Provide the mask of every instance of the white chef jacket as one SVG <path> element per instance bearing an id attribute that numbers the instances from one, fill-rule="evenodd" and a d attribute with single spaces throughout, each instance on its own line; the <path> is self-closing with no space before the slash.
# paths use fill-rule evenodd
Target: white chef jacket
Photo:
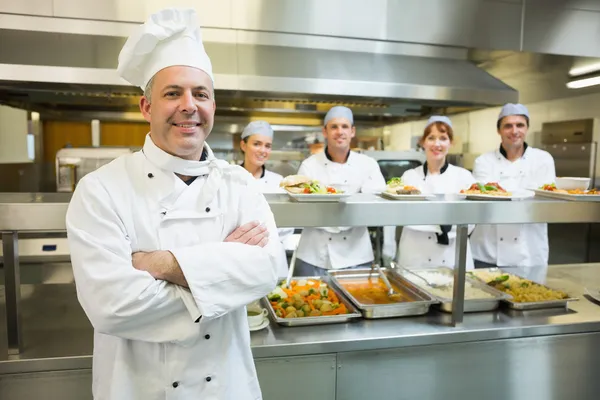
<path id="1" fill-rule="evenodd" d="M 297 258 L 318 267 L 328 269 L 338 269 L 350 267 L 373 261 L 374 255 L 367 227 L 328 227 L 324 228 L 305 228 L 302 233 L 297 252 Z M 323 185 L 334 185 L 342 188 L 346 193 L 378 193 L 385 189 L 385 181 L 378 164 L 373 158 L 351 151 L 345 164 L 334 162 L 328 159 L 324 152 L 316 153 L 301 163 L 298 173 L 320 181 Z"/>
<path id="2" fill-rule="evenodd" d="M 231 399 L 261 399 L 261 394 L 252 357 L 245 305 L 267 294 L 276 284 L 276 258 L 281 247 L 271 211 L 256 183 L 241 167 L 217 161 L 207 145 L 208 159 L 206 173 L 196 178 L 189 186 L 173 173 L 172 163 L 180 160 L 155 147 L 148 135 L 143 151 L 121 157 L 84 177 L 78 184 L 68 209 L 66 223 L 78 298 L 94 328 L 93 391 L 95 400 Z M 191 289 L 153 278 L 148 272 L 132 267 L 132 252 L 168 250 L 175 256 Z M 270 242 L 264 247 L 222 242 L 235 228 L 253 220 L 264 222 L 270 231 Z"/>
<path id="3" fill-rule="evenodd" d="M 439 225 L 421 225 L 419 226 L 405 226 L 402 231 L 397 258 L 398 264 L 405 267 L 434 268 L 443 266 L 453 268 L 455 264 L 456 226 L 452 226 L 452 230 L 448 231 L 449 245 L 438 244 L 436 233 L 443 233 Z M 440 174 L 432 175 L 426 172 L 426 164 L 404 172 L 402 178 L 403 184 L 417 187 L 423 194 L 458 194 L 460 190 L 469 188 L 475 181 L 471 173 L 463 168 L 448 164 L 443 167 Z M 474 268 L 470 247 L 467 241 L 467 270 Z"/>
<path id="4" fill-rule="evenodd" d="M 477 225 L 471 237 L 471 241 L 474 259 L 502 267 L 518 267 L 527 268 L 536 267 L 546 269 L 549 255 L 547 224 L 501 224 L 497 225 Z M 513 162 L 504 157 L 499 149 L 479 156 L 475 161 L 473 174 L 476 180 L 482 183 L 497 182 L 508 191 L 538 188 L 544 184 L 555 183 L 555 167 L 553 158 L 548 152 L 528 146 L 521 158 Z"/>

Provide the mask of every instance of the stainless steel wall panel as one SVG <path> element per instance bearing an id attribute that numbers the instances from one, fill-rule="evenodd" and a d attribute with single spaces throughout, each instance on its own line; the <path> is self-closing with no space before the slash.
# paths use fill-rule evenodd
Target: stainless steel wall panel
<path id="1" fill-rule="evenodd" d="M 481 0 L 389 0 L 387 16 L 387 40 L 483 48 L 491 49 L 520 50 L 522 5 L 521 1 Z"/>
<path id="2" fill-rule="evenodd" d="M 0 3 L 0 13 L 10 13 L 32 15 L 53 16 L 53 0 L 2 0 Z"/>
<path id="3" fill-rule="evenodd" d="M 600 30 L 600 2 L 568 2 L 561 0 L 526 0 L 523 40 L 523 51 L 542 53 L 581 56 L 600 57 L 600 41 L 596 40 Z M 577 3 L 586 10 L 567 8 L 568 3 Z M 596 11 L 587 11 L 592 8 Z"/>
<path id="4" fill-rule="evenodd" d="M 326 1 L 318 0 L 257 0 L 253 1 L 241 0 L 233 0 L 233 27 L 237 29 L 299 33 L 319 35 L 377 39 L 384 39 L 386 34 L 387 0 L 330 0 Z"/>

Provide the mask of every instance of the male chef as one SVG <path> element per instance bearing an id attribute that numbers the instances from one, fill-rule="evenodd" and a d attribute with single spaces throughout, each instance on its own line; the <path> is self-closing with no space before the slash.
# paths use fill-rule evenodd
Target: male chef
<path id="1" fill-rule="evenodd" d="M 267 294 L 276 285 L 276 257 L 281 248 L 272 214 L 254 179 L 240 167 L 216 159 L 205 140 L 213 128 L 215 103 L 211 62 L 204 49 L 196 13 L 192 10 L 167 9 L 153 15 L 129 37 L 119 56 L 118 72 L 125 80 L 144 89 L 139 108 L 151 127 L 142 151 L 122 157 L 84 177 L 77 186 L 67 213 L 67 230 L 79 301 L 94 327 L 93 394 L 95 399 L 125 400 L 194 399 L 254 400 L 262 398 L 251 353 L 245 305 Z"/>
<path id="2" fill-rule="evenodd" d="M 506 190 L 512 192 L 528 189 L 533 189 L 555 181 L 555 167 L 553 157 L 547 152 L 530 146 L 525 142 L 530 120 L 528 109 L 523 104 L 506 104 L 502 108 L 497 120 L 497 131 L 501 140 L 500 146 L 494 151 L 482 155 L 476 159 L 473 172 L 475 178 L 479 183 L 497 182 Z M 471 237 L 471 245 L 476 267 L 499 266 L 524 277 L 541 283 L 545 283 L 549 253 L 547 224 L 501 224 L 497 225 L 477 225 Z"/>
<path id="3" fill-rule="evenodd" d="M 315 179 L 325 185 L 336 186 L 349 193 L 370 193 L 380 192 L 385 189 L 386 184 L 377 162 L 369 157 L 350 150 L 351 141 L 356 132 L 352 112 L 348 107 L 336 106 L 329 110 L 324 119 L 323 134 L 327 144 L 323 152 L 312 155 L 301 164 L 298 174 Z M 304 228 L 297 250 L 297 259 L 293 275 L 300 276 L 327 275 L 327 270 L 370 265 L 374 259 L 373 251 L 367 227 L 325 227 L 321 228 Z"/>

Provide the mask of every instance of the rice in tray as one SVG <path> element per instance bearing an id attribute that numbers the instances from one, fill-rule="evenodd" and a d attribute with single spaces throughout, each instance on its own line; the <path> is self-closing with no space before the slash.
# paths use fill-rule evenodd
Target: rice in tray
<path id="1" fill-rule="evenodd" d="M 406 274 L 405 277 L 415 284 L 422 287 L 431 294 L 440 298 L 451 299 L 453 298 L 453 277 L 445 273 L 432 271 L 412 271 L 434 285 L 449 285 L 445 287 L 432 287 L 428 285 L 422 280 L 410 274 Z M 494 298 L 492 294 L 488 293 L 481 289 L 473 286 L 468 280 L 465 284 L 465 299 L 468 300 Z"/>
<path id="2" fill-rule="evenodd" d="M 525 303 L 546 301 L 561 300 L 569 298 L 568 294 L 561 291 L 550 289 L 544 286 L 518 276 L 497 271 L 479 270 L 468 272 L 488 284 L 492 287 L 508 294 L 513 297 L 512 301 L 519 303 Z M 497 282 L 491 283 L 493 281 Z"/>

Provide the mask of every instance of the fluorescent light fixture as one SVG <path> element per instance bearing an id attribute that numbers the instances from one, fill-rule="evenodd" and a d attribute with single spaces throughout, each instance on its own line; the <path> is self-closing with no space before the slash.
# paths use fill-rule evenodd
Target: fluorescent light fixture
<path id="1" fill-rule="evenodd" d="M 600 76 L 596 76 L 592 77 L 574 80 L 567 82 L 566 86 L 571 89 L 576 89 L 588 87 L 598 85 L 600 85 Z"/>
<path id="2" fill-rule="evenodd" d="M 574 67 L 569 70 L 569 75 L 573 76 L 577 76 L 584 75 L 595 72 L 600 71 L 600 62 L 595 63 L 576 67 Z"/>

